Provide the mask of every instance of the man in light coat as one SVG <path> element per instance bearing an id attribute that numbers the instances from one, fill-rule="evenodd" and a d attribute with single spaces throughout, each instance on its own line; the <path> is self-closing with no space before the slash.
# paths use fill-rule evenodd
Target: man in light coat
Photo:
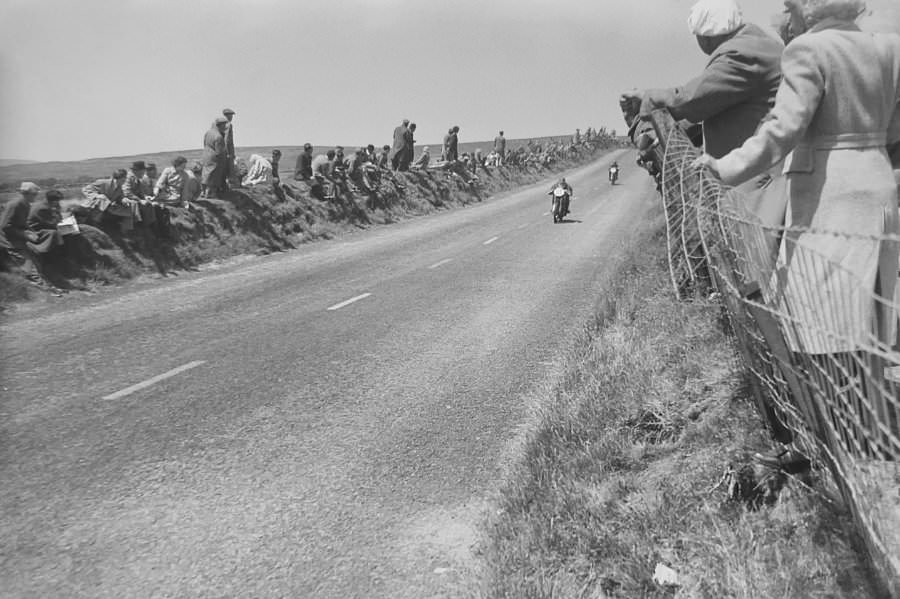
<path id="1" fill-rule="evenodd" d="M 405 156 L 407 135 L 409 123 L 409 119 L 403 119 L 402 124 L 394 129 L 393 136 L 393 143 L 391 159 L 391 165 L 394 171 L 399 169 L 401 162 Z"/>

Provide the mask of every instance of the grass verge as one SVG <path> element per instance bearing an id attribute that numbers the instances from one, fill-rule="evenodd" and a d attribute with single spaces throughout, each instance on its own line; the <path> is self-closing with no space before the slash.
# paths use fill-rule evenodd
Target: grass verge
<path id="1" fill-rule="evenodd" d="M 867 565 L 860 559 L 848 514 L 817 491 L 815 477 L 811 487 L 789 480 L 774 506 L 755 510 L 731 501 L 723 485 L 716 486 L 729 464 L 746 463 L 751 452 L 769 449 L 769 440 L 742 384 L 743 373 L 731 341 L 718 325 L 721 310 L 715 304 L 676 302 L 667 284 L 662 220 L 649 224 L 619 265 L 593 318 L 571 351 L 564 370 L 548 398 L 537 401 L 484 528 L 478 596 L 532 598 L 667 597 L 763 598 L 774 597 L 880 597 Z M 657 564 L 664 564 L 678 573 L 678 586 L 661 586 L 652 579 Z"/>

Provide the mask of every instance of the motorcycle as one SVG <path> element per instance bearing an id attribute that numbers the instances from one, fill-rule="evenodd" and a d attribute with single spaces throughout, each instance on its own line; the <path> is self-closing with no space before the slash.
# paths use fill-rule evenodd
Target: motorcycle
<path id="1" fill-rule="evenodd" d="M 549 192 L 552 197 L 552 208 L 551 212 L 553 217 L 553 222 L 556 223 L 562 222 L 563 218 L 568 214 L 569 200 L 570 200 L 569 193 L 563 186 L 558 186 L 550 192 Z"/>
<path id="2" fill-rule="evenodd" d="M 609 167 L 609 180 L 611 184 L 615 185 L 617 181 L 619 173 L 619 168 L 616 164 Z"/>

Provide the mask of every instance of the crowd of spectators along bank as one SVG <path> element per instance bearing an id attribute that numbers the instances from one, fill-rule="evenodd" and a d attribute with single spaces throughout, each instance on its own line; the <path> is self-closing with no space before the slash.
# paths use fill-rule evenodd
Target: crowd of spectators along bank
<path id="1" fill-rule="evenodd" d="M 83 187 L 81 203 L 70 208 L 71 214 L 63 219 L 60 208 L 63 192 L 52 188 L 39 200 L 40 188 L 32 182 L 21 183 L 19 197 L 5 204 L 0 212 L 0 269 L 22 272 L 31 283 L 42 286 L 48 285 L 43 274 L 43 256 L 64 243 L 64 236 L 78 232 L 78 222 L 118 228 L 125 235 L 138 228 L 161 238 L 170 237 L 172 211 L 192 210 L 196 202 L 221 198 L 229 188 L 270 185 L 277 198 L 296 197 L 297 189 L 282 182 L 280 171 L 281 150 L 274 149 L 270 159 L 253 153 L 246 164 L 236 156 L 234 140 L 234 110 L 226 108 L 204 135 L 202 160 L 190 163 L 181 155 L 159 173 L 155 164 L 139 160 Z M 506 165 L 523 166 L 549 165 L 559 158 L 574 155 L 606 134 L 605 130 L 577 130 L 570 140 L 540 144 L 532 140 L 515 150 L 508 150 L 504 131 L 499 131 L 488 154 L 479 149 L 459 154 L 459 126 L 452 126 L 445 135 L 439 158 L 432 159 L 429 147 L 424 147 L 419 157 L 414 157 L 416 124 L 404 120 L 394 131 L 392 145 L 384 145 L 378 151 L 372 143 L 347 156 L 340 145 L 314 157 L 312 144 L 306 143 L 296 162 L 293 177 L 296 184 L 306 184 L 312 197 L 328 202 L 348 192 L 375 193 L 382 178 L 404 171 L 443 171 L 470 184 L 478 179 L 477 170 Z"/>

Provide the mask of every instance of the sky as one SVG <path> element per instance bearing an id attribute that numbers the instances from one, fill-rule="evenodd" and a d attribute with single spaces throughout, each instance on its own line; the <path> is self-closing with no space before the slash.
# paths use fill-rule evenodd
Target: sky
<path id="1" fill-rule="evenodd" d="M 0 159 L 71 160 L 198 148 L 213 119 L 226 107 L 232 108 L 237 146 L 390 144 L 392 130 L 404 117 L 416 122 L 418 143 L 439 143 L 449 126 L 460 125 L 460 141 L 489 140 L 502 128 L 510 139 L 570 133 L 588 126 L 624 130 L 617 98 L 628 89 L 679 85 L 701 71 L 706 62 L 685 24 L 693 0 L 362 0 L 0 0 Z M 781 11 L 782 0 L 743 0 L 744 18 L 771 31 L 772 16 Z"/>

